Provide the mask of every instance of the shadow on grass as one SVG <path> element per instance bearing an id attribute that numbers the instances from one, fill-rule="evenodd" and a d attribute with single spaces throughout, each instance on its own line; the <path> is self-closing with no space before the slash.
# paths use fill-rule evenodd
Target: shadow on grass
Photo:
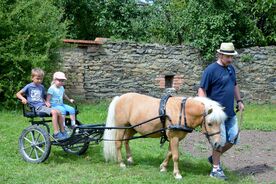
<path id="1" fill-rule="evenodd" d="M 102 152 L 102 148 L 100 145 L 94 144 L 90 144 L 88 149 L 84 154 L 80 155 L 78 155 L 67 153 L 59 146 L 53 146 L 49 157 L 47 161 L 48 162 L 54 161 L 55 162 L 60 164 L 64 163 L 75 162 L 82 162 L 82 164 L 88 163 L 86 164 L 100 163 L 104 163 L 104 160 Z"/>

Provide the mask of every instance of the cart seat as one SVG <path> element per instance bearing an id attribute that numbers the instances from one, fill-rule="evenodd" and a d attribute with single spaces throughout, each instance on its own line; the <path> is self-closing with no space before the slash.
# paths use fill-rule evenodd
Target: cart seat
<path id="1" fill-rule="evenodd" d="M 39 117 L 51 117 L 51 115 L 46 114 L 48 113 L 40 112 L 36 112 L 34 107 L 33 107 L 29 105 L 24 105 L 23 103 L 23 116 L 26 117 L 30 118 Z M 76 110 L 75 108 L 75 113 L 77 114 L 79 113 L 77 108 Z M 69 112 L 66 112 L 66 116 L 70 115 L 69 114 Z"/>
<path id="2" fill-rule="evenodd" d="M 32 118 L 37 117 L 51 117 L 51 115 L 46 114 L 48 113 L 38 112 L 40 113 L 30 111 L 28 112 L 24 111 L 26 112 L 23 112 L 24 117 Z"/>

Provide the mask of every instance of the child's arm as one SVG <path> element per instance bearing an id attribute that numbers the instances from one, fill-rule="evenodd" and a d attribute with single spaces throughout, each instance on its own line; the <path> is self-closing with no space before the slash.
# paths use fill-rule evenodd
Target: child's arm
<path id="1" fill-rule="evenodd" d="M 45 103 L 47 107 L 51 107 L 50 100 L 52 95 L 48 94 L 47 95 Z"/>
<path id="2" fill-rule="evenodd" d="M 72 103 L 74 103 L 74 99 L 70 99 L 64 92 L 63 98 L 71 102 Z"/>
<path id="3" fill-rule="evenodd" d="M 23 104 L 27 104 L 28 100 L 27 102 L 27 99 L 23 96 L 24 94 L 23 90 L 20 90 L 20 91 L 16 93 L 16 97 L 21 100 L 21 101 Z"/>

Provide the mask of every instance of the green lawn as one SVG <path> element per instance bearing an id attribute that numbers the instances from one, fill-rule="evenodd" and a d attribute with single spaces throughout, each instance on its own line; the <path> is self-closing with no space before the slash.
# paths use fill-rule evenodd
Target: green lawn
<path id="1" fill-rule="evenodd" d="M 135 164 L 124 169 L 120 169 L 117 164 L 105 163 L 102 153 L 102 142 L 98 145 L 91 145 L 88 150 L 84 155 L 80 156 L 71 155 L 66 153 L 59 147 L 53 146 L 49 157 L 44 163 L 38 164 L 33 164 L 23 161 L 18 151 L 18 139 L 23 129 L 29 126 L 29 122 L 22 115 L 22 111 L 0 111 L 0 171 L 0 183 L 12 184 L 21 183 L 41 183 L 45 184 L 49 183 L 53 184 L 57 183 L 61 184 L 80 183 L 133 183 L 213 183 L 228 183 L 209 178 L 210 167 L 206 159 L 196 158 L 188 154 L 181 153 L 180 162 L 180 167 L 183 178 L 181 181 L 176 181 L 172 174 L 172 162 L 169 166 L 167 173 L 159 173 L 159 166 L 164 158 L 167 148 L 167 142 L 161 149 L 159 145 L 159 139 L 143 139 L 133 140 L 131 143 Z M 243 129 L 255 129 L 267 131 L 276 131 L 276 126 L 275 120 L 276 114 L 275 109 L 276 105 L 247 105 L 244 115 Z M 77 119 L 86 124 L 104 122 L 107 110 L 107 102 L 95 105 L 89 104 L 79 106 L 80 113 Z M 249 178 L 241 177 L 226 169 L 226 173 L 229 178 L 229 183 L 255 183 Z"/>

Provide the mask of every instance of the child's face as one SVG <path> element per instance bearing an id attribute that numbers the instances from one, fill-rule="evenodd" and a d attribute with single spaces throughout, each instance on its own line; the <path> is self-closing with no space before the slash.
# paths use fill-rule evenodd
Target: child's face
<path id="1" fill-rule="evenodd" d="M 41 84 L 43 81 L 43 76 L 39 75 L 34 75 L 32 78 L 33 83 L 37 84 Z"/>
<path id="2" fill-rule="evenodd" d="M 54 82 L 57 87 L 63 86 L 65 81 L 64 79 L 55 79 Z"/>

